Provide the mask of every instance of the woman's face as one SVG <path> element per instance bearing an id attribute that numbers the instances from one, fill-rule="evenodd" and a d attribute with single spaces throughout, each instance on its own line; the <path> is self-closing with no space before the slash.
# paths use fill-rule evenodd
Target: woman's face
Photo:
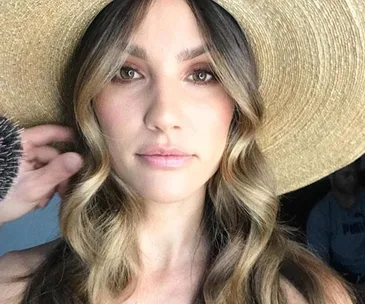
<path id="1" fill-rule="evenodd" d="M 106 140 L 112 159 L 114 169 L 120 178 L 129 185 L 146 200 L 162 203 L 175 202 L 205 193 L 205 184 L 218 168 L 226 143 L 234 106 L 226 92 L 215 80 L 210 70 L 208 57 L 201 48 L 204 42 L 200 36 L 195 18 L 187 4 L 181 0 L 162 0 L 156 2 L 150 9 L 136 35 L 124 66 L 111 82 L 107 84 L 94 101 L 95 112 Z M 188 155 L 184 157 L 170 156 L 142 156 L 148 154 L 159 154 L 148 149 L 159 148 L 169 154 L 177 154 L 170 149 L 176 149 Z"/>

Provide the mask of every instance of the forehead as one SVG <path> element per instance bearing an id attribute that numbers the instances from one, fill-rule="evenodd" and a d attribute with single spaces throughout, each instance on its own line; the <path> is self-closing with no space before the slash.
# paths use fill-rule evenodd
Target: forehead
<path id="1" fill-rule="evenodd" d="M 196 20 L 194 15 L 188 4 L 183 0 L 156 0 L 150 7 L 144 19 L 133 37 L 133 43 L 143 47 L 147 50 L 152 49 L 158 50 L 163 53 L 166 49 L 180 51 L 184 48 L 189 48 L 196 47 L 204 43 Z"/>

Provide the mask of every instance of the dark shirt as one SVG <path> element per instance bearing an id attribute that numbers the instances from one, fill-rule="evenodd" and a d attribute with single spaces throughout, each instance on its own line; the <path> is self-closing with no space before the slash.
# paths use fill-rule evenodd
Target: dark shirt
<path id="1" fill-rule="evenodd" d="M 348 209 L 340 206 L 332 192 L 331 192 L 313 208 L 307 222 L 307 245 L 321 258 L 330 265 L 341 272 L 347 271 L 355 275 L 365 276 L 365 190 L 363 189 L 358 196 L 353 206 Z"/>

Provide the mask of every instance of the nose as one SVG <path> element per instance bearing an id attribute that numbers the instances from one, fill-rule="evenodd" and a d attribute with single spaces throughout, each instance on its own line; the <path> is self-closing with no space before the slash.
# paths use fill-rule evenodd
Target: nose
<path id="1" fill-rule="evenodd" d="M 144 117 L 144 122 L 147 128 L 154 131 L 168 132 L 170 130 L 181 129 L 183 123 L 184 117 L 184 103 L 183 101 L 185 97 L 183 90 L 176 85 L 168 84 L 163 85 L 156 85 L 150 97 L 149 105 L 147 109 L 146 113 Z"/>

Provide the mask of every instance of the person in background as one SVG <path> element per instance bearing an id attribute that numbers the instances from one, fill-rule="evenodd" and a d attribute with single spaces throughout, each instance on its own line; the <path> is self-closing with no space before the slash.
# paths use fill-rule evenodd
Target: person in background
<path id="1" fill-rule="evenodd" d="M 360 176 L 361 162 L 361 157 L 359 159 L 347 166 L 337 171 L 330 176 L 331 186 L 331 191 L 320 201 L 315 206 L 310 213 L 306 227 L 307 244 L 317 255 L 340 273 L 350 282 L 358 286 L 359 291 L 364 297 L 365 267 L 365 189 L 361 184 Z"/>

